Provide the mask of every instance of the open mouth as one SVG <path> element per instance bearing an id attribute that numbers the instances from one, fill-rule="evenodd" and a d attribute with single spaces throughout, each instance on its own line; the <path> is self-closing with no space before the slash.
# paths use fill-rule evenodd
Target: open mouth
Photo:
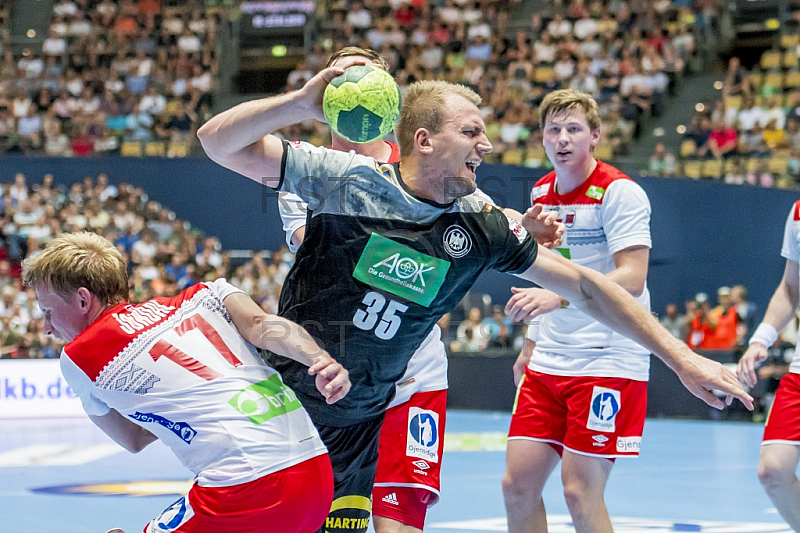
<path id="1" fill-rule="evenodd" d="M 480 164 L 480 161 L 467 161 L 465 164 L 469 171 L 473 173 L 475 172 L 477 168 Z"/>

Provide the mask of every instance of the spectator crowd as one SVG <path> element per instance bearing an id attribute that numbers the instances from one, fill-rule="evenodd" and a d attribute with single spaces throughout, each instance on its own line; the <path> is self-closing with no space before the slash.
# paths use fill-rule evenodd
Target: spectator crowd
<path id="1" fill-rule="evenodd" d="M 0 190 L 1 243 L 0 250 L 0 358 L 56 357 L 60 355 L 60 343 L 43 333 L 43 318 L 33 291 L 21 286 L 20 265 L 22 260 L 38 251 L 61 232 L 93 231 L 111 240 L 127 258 L 130 281 L 130 301 L 139 302 L 158 296 L 170 296 L 200 281 L 224 277 L 248 294 L 269 313 L 277 313 L 277 303 L 283 281 L 295 257 L 287 248 L 274 253 L 257 252 L 244 261 L 232 259 L 215 236 L 205 234 L 179 218 L 169 208 L 149 199 L 144 191 L 127 183 L 111 185 L 106 174 L 86 178 L 67 187 L 59 185 L 52 174 L 43 175 L 40 183 L 30 186 L 24 174 L 16 174 L 13 183 L 5 183 Z"/>
<path id="2" fill-rule="evenodd" d="M 747 290 L 742 284 L 731 287 L 726 286 L 718 287 L 716 295 L 716 305 L 713 305 L 707 293 L 699 292 L 693 298 L 684 302 L 684 312 L 680 314 L 677 303 L 668 303 L 660 320 L 661 324 L 676 337 L 684 341 L 694 350 L 732 350 L 737 361 L 746 349 L 748 340 L 755 330 L 762 317 L 757 306 L 747 299 Z M 751 392 L 756 401 L 755 419 L 762 421 L 768 412 L 781 377 L 788 372 L 789 365 L 795 353 L 795 342 L 800 314 L 780 335 L 773 346 L 769 347 L 769 357 L 757 369 L 759 380 L 755 388 Z"/>
<path id="3" fill-rule="evenodd" d="M 532 166 L 547 166 L 536 111 L 543 96 L 554 89 L 572 87 L 592 94 L 599 103 L 603 118 L 605 144 L 598 147 L 601 159 L 625 152 L 640 130 L 644 117 L 661 114 L 667 99 L 697 55 L 695 33 L 713 1 L 686 4 L 664 1 L 650 2 L 637 0 L 617 2 L 573 0 L 566 2 L 552 0 L 522 25 L 508 19 L 516 0 L 480 0 L 402 1 L 354 0 L 350 2 L 331 0 L 311 52 L 288 76 L 287 89 L 296 89 L 323 67 L 331 53 L 349 44 L 378 50 L 387 60 L 401 88 L 418 79 L 442 79 L 468 85 L 485 97 L 481 109 L 487 124 L 487 134 L 495 146 L 494 157 L 501 162 Z M 284 137 L 326 144 L 327 131 L 323 124 L 307 123 L 283 130 Z"/>
<path id="4" fill-rule="evenodd" d="M 123 143 L 159 141 L 177 146 L 189 144 L 198 125 L 210 116 L 214 82 L 218 71 L 217 44 L 222 13 L 205 8 L 200 0 L 191 0 L 169 7 L 156 0 L 56 0 L 47 36 L 39 48 L 30 46 L 17 52 L 7 37 L 1 42 L 0 77 L 0 152 L 65 156 L 120 153 Z"/>

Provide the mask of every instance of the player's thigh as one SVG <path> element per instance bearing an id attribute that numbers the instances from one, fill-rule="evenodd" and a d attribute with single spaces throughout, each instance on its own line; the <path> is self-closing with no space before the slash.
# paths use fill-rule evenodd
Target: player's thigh
<path id="1" fill-rule="evenodd" d="M 328 449 L 333 469 L 334 485 L 334 498 L 330 512 L 325 522 L 324 530 L 330 533 L 366 533 L 372 506 L 371 499 L 378 457 L 379 433 L 383 417 L 348 427 L 335 427 L 317 426 L 320 436 Z"/>
<path id="2" fill-rule="evenodd" d="M 152 520 L 145 529 L 145 533 L 216 533 L 222 531 L 226 533 L 265 533 L 273 531 L 288 533 L 312 533 L 320 527 L 329 511 L 333 494 L 333 481 L 330 463 L 327 455 L 324 454 L 247 483 L 225 487 L 202 487 L 195 484 L 187 496 L 180 499 L 167 508 L 160 516 Z M 313 479 L 314 483 L 309 486 L 308 479 Z"/>
<path id="3" fill-rule="evenodd" d="M 774 401 L 766 422 L 762 441 L 765 445 L 772 442 L 783 443 L 792 443 L 800 445 L 800 375 L 793 373 L 789 373 L 782 378 L 776 393 Z"/>
<path id="4" fill-rule="evenodd" d="M 759 467 L 759 474 L 763 477 L 769 476 L 774 479 L 776 476 L 788 478 L 794 477 L 800 458 L 800 444 L 778 443 L 774 441 L 770 443 L 762 445 L 760 450 Z"/>
<path id="5" fill-rule="evenodd" d="M 378 466 L 375 482 L 375 487 L 400 487 L 427 488 L 431 493 L 427 505 L 434 505 L 439 499 L 440 476 L 445 430 L 447 390 L 438 390 L 413 394 L 408 401 L 387 410 L 386 416 L 380 433 Z"/>
<path id="6" fill-rule="evenodd" d="M 564 376 L 555 376 L 534 371 L 527 367 L 518 388 L 509 431 L 509 443 L 516 440 L 526 440 L 550 443 L 558 448 L 563 446 L 568 413 L 565 399 L 561 393 L 560 383 L 564 380 Z"/>
<path id="7" fill-rule="evenodd" d="M 566 435 L 564 439 L 564 449 L 579 454 L 606 458 L 629 457 L 638 457 L 645 420 L 647 401 L 647 383 L 623 378 L 593 377 L 574 377 L 565 382 L 563 394 L 567 399 L 568 410 Z"/>
<path id="8" fill-rule="evenodd" d="M 575 453 L 565 450 L 562 457 L 562 464 L 561 469 L 562 481 L 565 491 L 572 491 L 578 493 L 593 493 L 602 495 L 613 466 L 613 460 L 603 457 L 591 456 Z"/>
<path id="9" fill-rule="evenodd" d="M 559 453 L 550 443 L 525 439 L 508 440 L 506 454 L 506 472 L 504 478 L 504 484 L 509 487 L 537 493 L 541 493 L 547 480 L 557 465 L 560 459 Z"/>

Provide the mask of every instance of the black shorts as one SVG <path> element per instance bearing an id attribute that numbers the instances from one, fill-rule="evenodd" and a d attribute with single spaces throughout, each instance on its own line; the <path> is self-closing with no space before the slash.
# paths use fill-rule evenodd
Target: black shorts
<path id="1" fill-rule="evenodd" d="M 334 477 L 334 501 L 324 526 L 318 532 L 339 533 L 366 533 L 368 527 L 371 510 L 371 499 L 378 458 L 379 433 L 383 420 L 383 415 L 370 421 L 347 427 L 335 427 L 316 425 L 319 433 L 328 450 L 332 465 Z"/>

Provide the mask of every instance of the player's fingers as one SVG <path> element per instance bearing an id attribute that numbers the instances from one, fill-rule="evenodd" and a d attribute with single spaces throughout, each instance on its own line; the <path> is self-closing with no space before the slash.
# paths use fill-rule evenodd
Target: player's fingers
<path id="1" fill-rule="evenodd" d="M 336 402 L 345 396 L 349 392 L 350 388 L 350 382 L 346 381 L 345 383 L 331 391 L 327 397 L 326 395 L 326 401 L 328 404 L 332 404 Z"/>
<path id="2" fill-rule="evenodd" d="M 714 386 L 714 388 L 737 399 L 750 410 L 753 411 L 753 398 L 743 390 L 739 383 L 732 383 L 724 382 L 723 384 Z"/>
<path id="3" fill-rule="evenodd" d="M 529 216 L 530 216 L 534 218 L 538 217 L 542 212 L 544 208 L 542 204 L 534 204 L 534 206 L 528 210 Z"/>
<path id="4" fill-rule="evenodd" d="M 309 366 L 308 373 L 311 375 L 316 375 L 320 373 L 330 362 L 330 360 L 320 358 L 316 358 L 311 366 Z"/>
<path id="5" fill-rule="evenodd" d="M 325 388 L 330 392 L 332 392 L 342 387 L 348 382 L 349 378 L 347 371 L 342 368 L 340 368 L 338 372 L 332 377 L 328 383 Z"/>
<path id="6" fill-rule="evenodd" d="M 756 378 L 754 361 L 750 358 L 744 358 L 739 362 L 742 369 L 740 376 L 744 378 L 745 383 L 749 388 L 755 386 L 757 378 Z"/>
<path id="7" fill-rule="evenodd" d="M 711 391 L 707 389 L 701 389 L 700 393 L 696 393 L 696 396 L 702 400 L 710 406 L 721 411 L 724 407 L 724 403 L 715 395 Z"/>

